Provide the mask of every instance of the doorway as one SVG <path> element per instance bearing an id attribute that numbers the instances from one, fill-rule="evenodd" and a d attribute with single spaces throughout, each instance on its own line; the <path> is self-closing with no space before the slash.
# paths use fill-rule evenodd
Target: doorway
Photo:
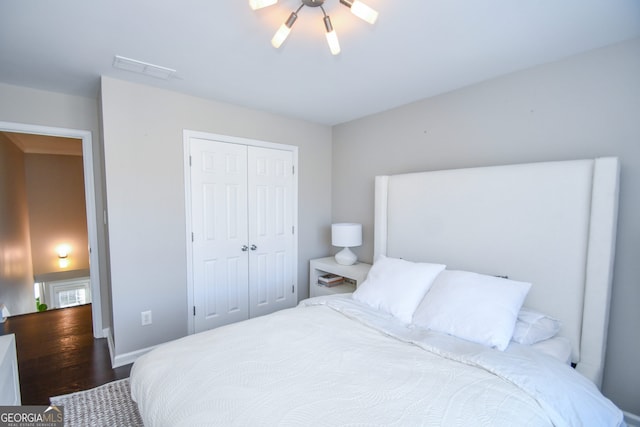
<path id="1" fill-rule="evenodd" d="M 70 138 L 81 141 L 82 169 L 84 180 L 85 212 L 86 217 L 88 261 L 91 267 L 88 272 L 90 284 L 93 335 L 96 339 L 104 337 L 102 317 L 102 312 L 100 274 L 100 256 L 98 241 L 98 232 L 96 216 L 96 196 L 95 198 L 92 136 L 90 131 L 83 130 L 59 128 L 8 122 L 0 122 L 0 132 L 6 132 L 18 134 L 30 134 L 48 137 Z M 59 256 L 60 260 L 64 260 L 64 253 L 60 252 Z M 55 138 L 49 143 L 54 143 Z"/>

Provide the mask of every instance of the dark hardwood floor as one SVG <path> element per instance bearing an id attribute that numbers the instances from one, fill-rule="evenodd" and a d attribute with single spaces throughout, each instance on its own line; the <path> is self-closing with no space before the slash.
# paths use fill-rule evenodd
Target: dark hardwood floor
<path id="1" fill-rule="evenodd" d="M 108 347 L 107 338 L 97 339 L 93 338 L 91 304 L 74 307 L 10 317 L 2 325 L 1 335 L 15 333 L 22 405 L 48 405 L 50 397 L 92 388 L 114 380 L 129 377 L 131 365 L 112 369 Z"/>

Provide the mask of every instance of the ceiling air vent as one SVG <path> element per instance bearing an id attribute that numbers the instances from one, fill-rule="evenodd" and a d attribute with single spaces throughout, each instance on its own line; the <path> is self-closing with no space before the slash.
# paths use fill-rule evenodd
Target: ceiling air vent
<path id="1" fill-rule="evenodd" d="M 124 70 L 138 73 L 160 79 L 167 80 L 171 78 L 176 72 L 176 70 L 128 58 L 116 55 L 114 56 L 113 67 Z"/>

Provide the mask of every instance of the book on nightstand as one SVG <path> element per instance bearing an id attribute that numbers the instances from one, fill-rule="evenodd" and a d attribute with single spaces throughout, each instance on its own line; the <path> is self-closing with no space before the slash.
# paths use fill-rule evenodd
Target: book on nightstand
<path id="1" fill-rule="evenodd" d="M 335 286 L 342 284 L 344 281 L 344 277 L 333 274 L 324 274 L 326 275 L 319 276 L 318 279 L 318 284 L 328 287 L 332 287 Z"/>

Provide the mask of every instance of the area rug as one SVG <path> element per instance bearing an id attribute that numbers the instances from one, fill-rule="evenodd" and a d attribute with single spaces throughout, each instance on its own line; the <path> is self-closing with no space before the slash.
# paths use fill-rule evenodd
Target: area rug
<path id="1" fill-rule="evenodd" d="M 108 383 L 92 389 L 50 398 L 51 404 L 64 407 L 64 413 L 65 427 L 98 427 L 105 426 L 134 427 L 143 426 L 136 404 L 130 398 L 129 378 Z"/>

